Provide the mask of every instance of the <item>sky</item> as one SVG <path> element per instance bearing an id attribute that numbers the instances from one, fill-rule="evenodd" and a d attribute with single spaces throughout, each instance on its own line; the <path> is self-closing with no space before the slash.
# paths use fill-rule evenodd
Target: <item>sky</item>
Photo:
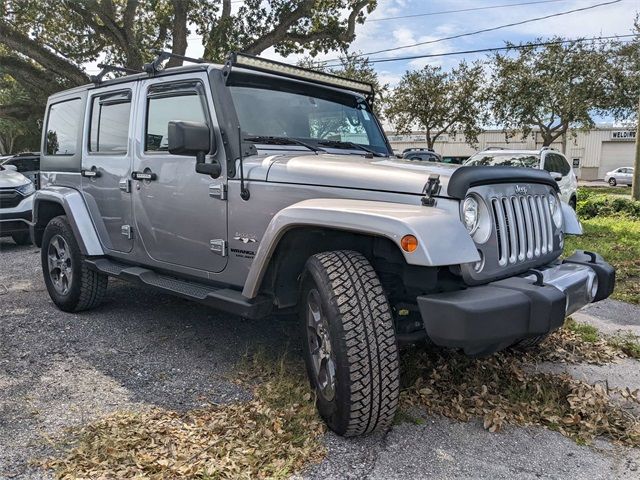
<path id="1" fill-rule="evenodd" d="M 356 39 L 349 48 L 349 52 L 369 52 L 427 41 L 589 6 L 613 0 L 552 0 L 535 4 L 408 18 L 383 20 L 390 17 L 528 2 L 536 0 L 442 0 L 438 1 L 414 0 L 378 0 L 378 6 L 363 25 L 358 25 L 356 29 Z M 369 56 L 377 58 L 430 54 L 504 46 L 506 41 L 516 43 L 554 36 L 573 38 L 630 34 L 633 27 L 634 16 L 640 9 L 640 0 L 622 0 L 617 3 L 601 6 L 593 9 L 480 34 Z M 486 54 L 467 54 L 461 55 L 374 64 L 381 82 L 394 86 L 405 71 L 418 69 L 427 64 L 439 65 L 448 70 L 464 58 L 469 61 L 485 58 Z M 189 38 L 188 55 L 200 57 L 203 52 L 201 39 L 193 33 Z M 302 55 L 292 55 L 283 59 L 271 49 L 264 52 L 262 56 L 294 64 Z M 315 57 L 320 60 L 335 59 L 339 51 Z"/>

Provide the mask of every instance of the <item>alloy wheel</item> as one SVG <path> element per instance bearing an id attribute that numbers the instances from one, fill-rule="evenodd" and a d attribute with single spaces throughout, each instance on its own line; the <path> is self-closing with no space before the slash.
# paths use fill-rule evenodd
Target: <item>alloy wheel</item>
<path id="1" fill-rule="evenodd" d="M 60 235 L 54 235 L 49 243 L 47 254 L 48 268 L 50 278 L 55 289 L 60 295 L 66 295 L 69 291 L 73 277 L 73 268 L 69 246 L 65 239 Z"/>
<path id="2" fill-rule="evenodd" d="M 328 322 L 324 311 L 322 305 L 319 293 L 317 289 L 313 288 L 309 291 L 307 298 L 307 324 L 306 335 L 312 362 L 315 383 L 318 387 L 320 395 L 327 401 L 332 401 L 335 396 L 336 366 L 331 346 Z"/>

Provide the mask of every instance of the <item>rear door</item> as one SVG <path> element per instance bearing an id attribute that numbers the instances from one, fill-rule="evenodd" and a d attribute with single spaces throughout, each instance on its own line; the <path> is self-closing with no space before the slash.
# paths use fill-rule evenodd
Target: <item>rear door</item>
<path id="1" fill-rule="evenodd" d="M 82 162 L 82 192 L 101 241 L 106 248 L 113 251 L 126 253 L 131 252 L 134 242 L 132 231 L 133 220 L 130 177 L 131 173 L 132 145 L 132 100 L 135 94 L 136 83 L 125 86 L 114 86 L 92 91 L 87 102 L 88 108 Z"/>

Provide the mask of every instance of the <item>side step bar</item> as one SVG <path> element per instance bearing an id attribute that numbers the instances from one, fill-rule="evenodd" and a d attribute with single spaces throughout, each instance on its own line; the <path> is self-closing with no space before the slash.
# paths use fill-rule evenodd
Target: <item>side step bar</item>
<path id="1" fill-rule="evenodd" d="M 239 291 L 228 288 L 220 288 L 196 282 L 188 281 L 157 273 L 149 269 L 120 263 L 104 258 L 97 258 L 93 259 L 84 259 L 88 266 L 93 269 L 110 276 L 135 281 L 141 284 L 153 287 L 161 291 L 187 299 L 196 301 L 220 310 L 248 318 L 260 318 L 269 314 L 272 309 L 272 300 L 266 296 L 259 296 L 253 299 L 247 299 Z"/>

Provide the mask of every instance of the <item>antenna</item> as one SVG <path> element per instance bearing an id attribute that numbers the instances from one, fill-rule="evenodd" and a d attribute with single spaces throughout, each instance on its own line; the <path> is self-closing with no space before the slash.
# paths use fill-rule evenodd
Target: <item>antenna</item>
<path id="1" fill-rule="evenodd" d="M 108 64 L 101 63 L 97 65 L 102 70 L 96 75 L 92 75 L 89 77 L 91 82 L 95 84 L 100 84 L 107 73 L 114 72 L 118 72 L 125 73 L 129 74 L 142 73 L 142 71 Z"/>
<path id="2" fill-rule="evenodd" d="M 243 163 L 243 143 L 241 127 L 239 125 L 238 128 L 239 150 L 240 173 L 241 191 L 241 198 L 246 201 L 250 198 L 250 194 L 249 190 L 245 188 L 244 178 Z"/>

